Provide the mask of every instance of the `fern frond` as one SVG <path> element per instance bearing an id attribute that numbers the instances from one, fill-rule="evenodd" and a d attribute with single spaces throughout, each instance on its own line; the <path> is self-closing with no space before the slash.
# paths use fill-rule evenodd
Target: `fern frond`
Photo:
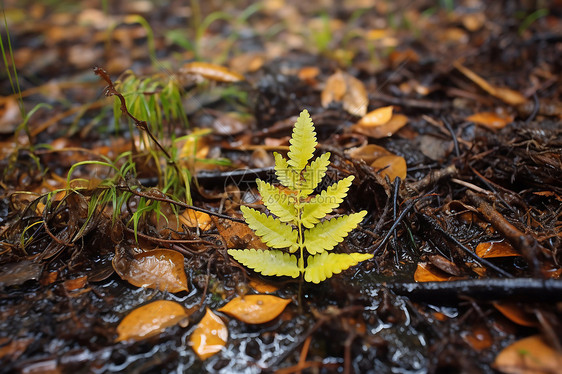
<path id="1" fill-rule="evenodd" d="M 292 190 L 297 190 L 296 186 L 300 179 L 300 175 L 293 170 L 289 165 L 287 161 L 283 156 L 276 152 L 274 154 L 275 161 L 275 165 L 274 169 L 277 177 L 280 183 L 284 186 Z"/>
<path id="2" fill-rule="evenodd" d="M 292 222 L 296 221 L 296 209 L 293 201 L 291 201 L 291 197 L 272 185 L 259 179 L 256 180 L 258 189 L 264 204 L 270 212 L 274 214 L 283 222 Z"/>
<path id="3" fill-rule="evenodd" d="M 342 242 L 345 237 L 362 221 L 367 212 L 364 210 L 360 212 L 332 219 L 318 224 L 312 228 L 304 232 L 304 244 L 308 252 L 312 255 L 333 249 L 338 243 Z"/>
<path id="4" fill-rule="evenodd" d="M 309 202 L 304 205 L 302 216 L 302 224 L 307 228 L 311 228 L 329 213 L 336 208 L 342 203 L 355 176 L 349 176 L 332 185 L 315 197 Z"/>
<path id="5" fill-rule="evenodd" d="M 300 115 L 295 124 L 290 142 L 290 144 L 288 155 L 289 158 L 288 163 L 297 173 L 301 172 L 313 156 L 317 143 L 313 123 L 307 110 L 303 110 Z"/>
<path id="6" fill-rule="evenodd" d="M 330 163 L 329 159 L 331 154 L 327 152 L 313 160 L 309 165 L 307 165 L 303 173 L 304 181 L 301 187 L 301 195 L 305 196 L 309 196 L 319 184 L 324 177 L 326 173 L 328 167 Z"/>
<path id="7" fill-rule="evenodd" d="M 297 244 L 297 239 L 298 233 L 290 226 L 277 220 L 273 217 L 262 213 L 254 209 L 242 205 L 241 210 L 248 225 L 261 239 L 265 244 L 272 248 L 280 248 L 291 247 Z"/>
<path id="8" fill-rule="evenodd" d="M 334 274 L 337 274 L 346 269 L 357 264 L 362 261 L 366 260 L 374 256 L 370 254 L 353 253 L 347 254 L 339 254 L 324 252 L 321 254 L 308 257 L 308 265 L 306 268 L 304 275 L 304 279 L 308 282 L 318 283 L 330 277 Z"/>
<path id="9" fill-rule="evenodd" d="M 243 250 L 229 249 L 228 252 L 233 258 L 242 264 L 264 275 L 289 276 L 295 278 L 299 276 L 300 271 L 297 265 L 297 260 L 295 255 L 291 255 L 278 250 L 265 250 L 247 249 Z"/>

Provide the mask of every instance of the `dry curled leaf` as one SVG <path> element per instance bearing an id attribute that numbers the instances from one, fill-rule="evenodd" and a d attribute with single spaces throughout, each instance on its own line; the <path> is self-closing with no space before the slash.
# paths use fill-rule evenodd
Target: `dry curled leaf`
<path id="1" fill-rule="evenodd" d="M 206 79 L 221 82 L 235 82 L 242 81 L 245 79 L 243 75 L 237 73 L 222 66 L 210 63 L 204 62 L 191 62 L 184 65 L 179 71 L 180 74 L 189 75 L 195 75 L 200 76 Z"/>
<path id="2" fill-rule="evenodd" d="M 368 101 L 367 92 L 362 82 L 348 73 L 340 71 L 338 71 L 327 79 L 326 84 L 321 95 L 321 102 L 323 107 L 327 107 L 332 101 L 341 101 L 343 104 L 343 108 L 349 113 L 355 116 L 364 117 L 367 111 Z"/>
<path id="3" fill-rule="evenodd" d="M 177 292 L 188 290 L 186 274 L 184 268 L 184 259 L 183 255 L 173 250 L 161 249 L 157 249 L 137 254 L 131 260 L 117 254 L 113 260 L 113 267 L 120 277 L 135 286 L 140 287 L 156 288 L 162 291 Z"/>
<path id="4" fill-rule="evenodd" d="M 244 296 L 235 298 L 218 310 L 249 324 L 259 324 L 271 321 L 282 313 L 285 308 L 292 300 L 284 299 L 271 295 L 246 295 Z"/>
<path id="5" fill-rule="evenodd" d="M 117 327 L 118 338 L 115 341 L 122 341 L 132 339 L 138 341 L 158 334 L 168 327 L 178 324 L 185 320 L 188 316 L 184 307 L 177 302 L 164 300 L 159 300 L 140 307 L 134 310 L 125 317 Z"/>
<path id="6" fill-rule="evenodd" d="M 503 373 L 510 374 L 526 374 L 549 373 L 559 373 L 562 366 L 562 354 L 556 351 L 552 345 L 545 342 L 543 338 L 539 335 L 535 335 L 517 341 L 503 349 L 496 357 L 493 367 Z"/>
<path id="7" fill-rule="evenodd" d="M 479 112 L 481 113 L 476 113 L 466 118 L 467 120 L 483 126 L 490 129 L 495 130 L 501 129 L 505 127 L 509 123 L 513 122 L 514 117 L 509 115 L 505 116 L 501 116 L 495 113 L 491 112 Z"/>
<path id="8" fill-rule="evenodd" d="M 395 177 L 399 177 L 403 180 L 405 179 L 407 172 L 407 167 L 405 159 L 403 157 L 395 155 L 388 155 L 377 158 L 371 165 L 376 171 L 380 170 L 380 175 L 384 177 L 388 176 L 391 181 L 394 181 Z"/>
<path id="9" fill-rule="evenodd" d="M 273 285 L 266 283 L 263 280 L 255 278 L 257 279 L 251 279 L 248 285 L 258 292 L 263 293 L 269 293 L 276 292 L 279 288 Z"/>
<path id="10" fill-rule="evenodd" d="M 200 359 L 204 360 L 219 352 L 226 344 L 228 337 L 228 330 L 223 320 L 207 308 L 205 314 L 190 337 L 190 345 Z"/>

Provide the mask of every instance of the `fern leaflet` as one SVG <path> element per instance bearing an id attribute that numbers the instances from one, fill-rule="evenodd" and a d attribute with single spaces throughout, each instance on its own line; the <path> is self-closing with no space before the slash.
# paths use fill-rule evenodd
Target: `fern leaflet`
<path id="1" fill-rule="evenodd" d="M 294 201 L 291 201 L 292 196 L 289 196 L 270 184 L 259 179 L 256 180 L 259 193 L 262 197 L 262 200 L 267 209 L 278 217 L 281 222 L 291 222 L 296 221 L 296 211 Z"/>
<path id="2" fill-rule="evenodd" d="M 319 253 L 332 249 L 346 237 L 363 219 L 367 212 L 366 210 L 353 214 L 331 219 L 318 224 L 314 228 L 304 231 L 305 245 L 308 252 L 313 255 Z"/>
<path id="3" fill-rule="evenodd" d="M 332 276 L 333 274 L 337 274 L 346 269 L 357 264 L 362 261 L 372 258 L 372 254 L 351 253 L 349 254 L 339 254 L 324 252 L 318 255 L 309 257 L 307 266 L 304 275 L 305 280 L 308 282 L 318 283 Z"/>
<path id="4" fill-rule="evenodd" d="M 320 219 L 324 217 L 343 202 L 343 198 L 347 195 L 347 192 L 355 176 L 349 176 L 332 185 L 318 195 L 310 202 L 305 205 L 303 209 L 302 220 L 302 224 L 307 228 L 313 227 Z"/>
<path id="5" fill-rule="evenodd" d="M 229 249 L 228 252 L 234 259 L 246 266 L 265 275 L 288 276 L 295 278 L 299 276 L 300 271 L 297 265 L 297 260 L 295 255 L 291 255 L 278 250 L 267 250 L 267 251 L 252 249 L 239 250 L 233 249 Z"/>
<path id="6" fill-rule="evenodd" d="M 313 123 L 307 110 L 303 110 L 296 122 L 293 131 L 288 154 L 289 159 L 288 163 L 299 175 L 313 155 L 317 143 Z"/>
<path id="7" fill-rule="evenodd" d="M 251 229 L 254 230 L 257 235 L 260 236 L 262 241 L 270 247 L 275 248 L 282 248 L 294 246 L 297 242 L 297 231 L 293 230 L 292 227 L 256 210 L 242 205 L 241 209 L 245 219 Z"/>

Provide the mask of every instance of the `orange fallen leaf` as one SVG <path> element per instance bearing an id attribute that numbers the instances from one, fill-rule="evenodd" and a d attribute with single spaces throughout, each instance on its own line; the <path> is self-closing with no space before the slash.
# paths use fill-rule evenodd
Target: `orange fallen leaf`
<path id="1" fill-rule="evenodd" d="M 479 257 L 484 258 L 509 257 L 516 256 L 521 256 L 509 243 L 505 242 L 487 242 L 485 243 L 481 243 L 477 245 L 475 252 Z"/>
<path id="2" fill-rule="evenodd" d="M 246 295 L 244 296 L 235 298 L 218 310 L 249 324 L 259 324 L 269 322 L 281 314 L 285 308 L 292 300 L 284 299 L 271 295 Z"/>
<path id="3" fill-rule="evenodd" d="M 491 95 L 498 98 L 508 104 L 513 105 L 519 105 L 524 103 L 528 100 L 518 92 L 507 88 L 501 87 L 497 87 L 489 83 L 471 70 L 462 65 L 459 61 L 455 61 L 452 65 L 468 78 L 478 85 L 478 86 Z"/>
<path id="4" fill-rule="evenodd" d="M 204 360 L 219 352 L 225 346 L 228 339 L 228 330 L 223 320 L 207 308 L 205 314 L 190 337 L 190 344 L 200 359 Z"/>
<path id="5" fill-rule="evenodd" d="M 328 78 L 321 94 L 321 102 L 323 107 L 327 107 L 332 101 L 342 101 L 343 107 L 350 114 L 361 117 L 366 115 L 368 103 L 368 97 L 366 89 L 361 81 L 349 74 L 338 70 L 338 71 Z"/>
<path id="6" fill-rule="evenodd" d="M 140 307 L 129 313 L 121 322 L 117 328 L 118 337 L 115 341 L 120 341 L 132 339 L 138 341 L 158 334 L 168 327 L 178 324 L 185 320 L 188 316 L 184 307 L 177 302 L 164 300 L 159 300 Z"/>
<path id="7" fill-rule="evenodd" d="M 355 148 L 347 152 L 352 159 L 358 160 L 362 160 L 369 164 L 370 164 L 380 157 L 393 154 L 387 150 L 383 147 L 373 144 L 367 144 L 367 145 Z"/>
<path id="8" fill-rule="evenodd" d="M 188 290 L 186 274 L 184 268 L 184 259 L 183 255 L 176 251 L 164 249 L 156 249 L 134 255 L 133 259 L 128 261 L 119 256 L 115 256 L 113 260 L 113 267 L 120 277 L 135 286 L 140 287 L 156 288 L 162 291 L 177 292 Z"/>
<path id="9" fill-rule="evenodd" d="M 204 231 L 210 229 L 212 222 L 211 218 L 210 218 L 209 214 L 191 209 L 186 209 L 179 217 L 180 222 L 188 227 L 193 227 L 191 228 L 197 227 Z"/>
<path id="10" fill-rule="evenodd" d="M 298 71 L 298 76 L 300 80 L 304 81 L 310 85 L 314 85 L 317 83 L 316 79 L 319 74 L 320 74 L 320 70 L 318 67 L 314 66 L 306 66 L 302 68 Z"/>
<path id="11" fill-rule="evenodd" d="M 509 302 L 493 302 L 493 306 L 499 311 L 507 318 L 518 325 L 530 327 L 536 327 L 538 324 L 536 317 L 531 313 L 526 312 L 519 303 Z"/>
<path id="12" fill-rule="evenodd" d="M 501 129 L 505 127 L 509 123 L 513 122 L 514 116 L 501 116 L 495 113 L 491 112 L 479 112 L 481 113 L 476 113 L 466 118 L 469 121 L 475 122 L 475 123 L 483 126 L 493 130 Z"/>
<path id="13" fill-rule="evenodd" d="M 403 181 L 406 177 L 407 171 L 407 167 L 405 159 L 403 157 L 395 155 L 387 155 L 376 159 L 371 165 L 375 170 L 380 170 L 380 175 L 384 177 L 387 175 L 392 182 L 396 177 L 400 177 Z"/>
<path id="14" fill-rule="evenodd" d="M 463 333 L 462 336 L 463 340 L 469 344 L 473 349 L 477 351 L 481 351 L 488 348 L 493 344 L 493 340 L 488 330 L 485 326 L 477 325 L 471 329 L 473 331 Z"/>
<path id="15" fill-rule="evenodd" d="M 393 110 L 393 106 L 387 106 L 385 107 L 378 108 L 368 113 L 359 120 L 357 124 L 359 125 L 368 127 L 373 126 L 380 126 L 386 124 L 392 118 Z"/>
<path id="16" fill-rule="evenodd" d="M 416 270 L 414 274 L 414 280 L 417 282 L 424 282 L 443 281 L 447 281 L 451 279 L 451 277 L 447 275 L 443 275 L 443 273 L 437 269 L 433 269 L 431 265 L 427 263 L 419 262 L 417 266 Z"/>
<path id="17" fill-rule="evenodd" d="M 264 281 L 257 279 L 251 279 L 248 285 L 258 292 L 263 293 L 270 293 L 274 292 L 278 290 L 278 287 L 272 285 L 264 282 Z"/>
<path id="18" fill-rule="evenodd" d="M 394 114 L 389 121 L 382 125 L 378 126 L 366 126 L 358 124 L 352 126 L 352 130 L 372 138 L 378 139 L 391 136 L 408 123 L 408 119 L 405 115 L 399 114 Z"/>
<path id="19" fill-rule="evenodd" d="M 503 373 L 516 374 L 558 373 L 562 365 L 562 355 L 553 348 L 552 345 L 546 343 L 540 335 L 534 335 L 517 341 L 503 349 L 496 357 L 492 366 Z"/>
<path id="20" fill-rule="evenodd" d="M 191 62 L 184 65 L 179 71 L 180 74 L 193 75 L 197 75 L 201 76 L 206 79 L 221 82 L 236 82 L 245 80 L 244 76 L 229 69 L 225 67 L 218 65 L 210 63 L 204 62 Z"/>

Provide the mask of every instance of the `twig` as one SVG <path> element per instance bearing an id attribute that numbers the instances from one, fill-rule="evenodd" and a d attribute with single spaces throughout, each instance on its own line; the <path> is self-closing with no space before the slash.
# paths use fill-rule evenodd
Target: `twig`
<path id="1" fill-rule="evenodd" d="M 460 301 L 462 296 L 468 296 L 480 301 L 508 300 L 529 301 L 543 301 L 552 302 L 562 300 L 562 281 L 553 279 L 515 278 L 510 279 L 500 278 L 464 280 L 446 282 L 393 283 L 387 283 L 383 285 L 396 294 L 407 296 L 411 299 L 429 302 L 454 303 Z"/>

